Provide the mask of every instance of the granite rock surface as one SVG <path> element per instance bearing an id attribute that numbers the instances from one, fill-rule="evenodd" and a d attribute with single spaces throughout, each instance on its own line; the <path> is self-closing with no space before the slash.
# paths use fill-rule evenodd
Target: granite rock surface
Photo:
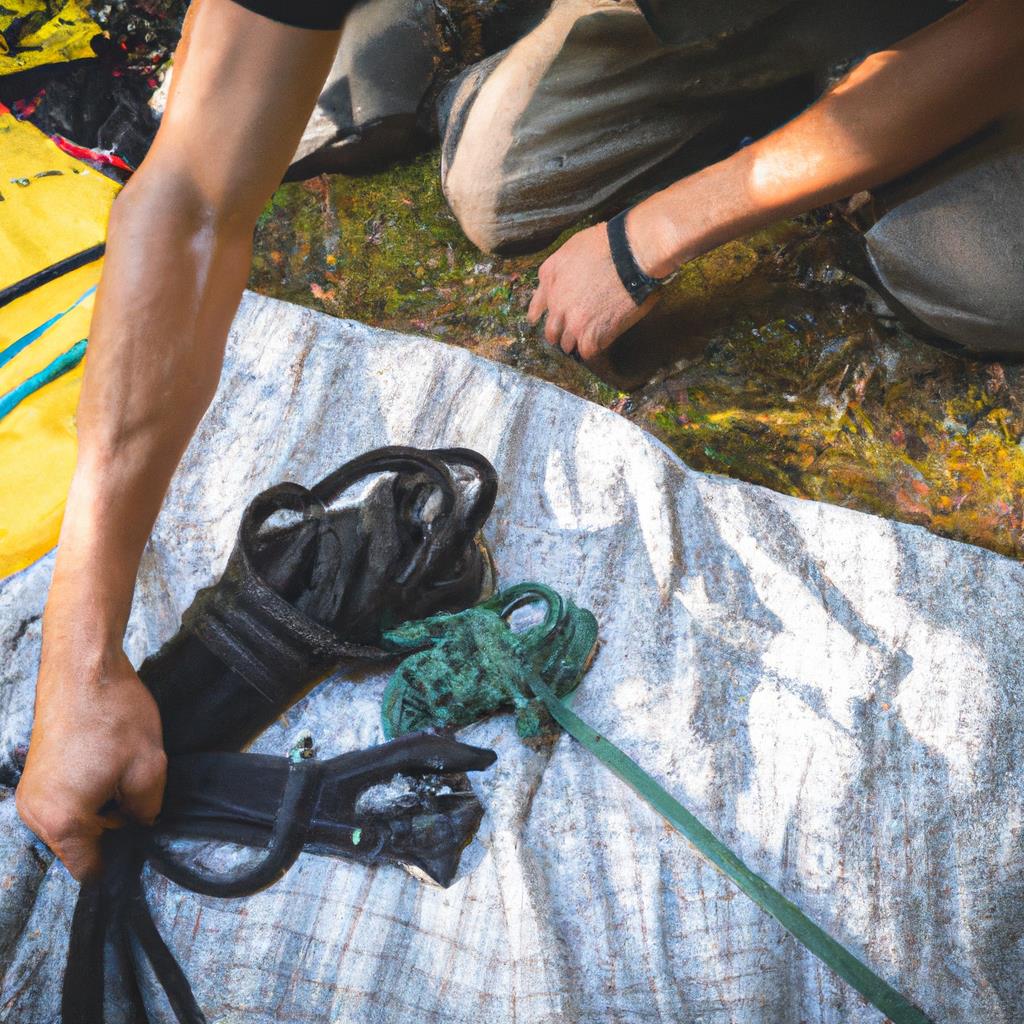
<path id="1" fill-rule="evenodd" d="M 488 532 L 503 584 L 540 578 L 596 612 L 603 646 L 575 701 L 579 713 L 633 756 L 767 879 L 941 1023 L 1011 1024 L 1024 1018 L 1024 857 L 1024 711 L 1021 707 L 1024 567 L 1009 559 L 908 526 L 690 470 L 659 442 L 619 415 L 453 346 L 370 328 L 248 294 L 233 327 L 221 388 L 183 462 L 144 557 L 127 643 L 135 663 L 173 632 L 193 593 L 220 574 L 245 502 L 259 489 L 286 478 L 308 484 L 353 455 L 387 443 L 473 446 L 494 460 L 502 485 Z M 146 880 L 158 925 L 187 972 L 212 1024 L 440 1022 L 790 1024 L 867 1024 L 881 1017 L 695 855 L 689 846 L 567 736 L 538 751 L 520 744 L 509 715 L 464 730 L 462 738 L 498 751 L 497 766 L 473 781 L 488 814 L 450 890 L 429 888 L 402 872 L 303 855 L 280 884 L 248 900 L 217 900 L 182 891 L 155 875 Z M 11 789 L 1 790 L 0 1020 L 34 1024 L 54 1021 L 75 885 L 16 821 Z M 42 611 L 52 556 L 0 584 L 0 752 L 9 782 L 28 735 Z M 299 729 L 311 730 L 321 757 L 379 741 L 383 674 L 330 678 L 257 740 L 257 750 L 283 754 Z M 221 863 L 237 853 L 205 848 L 198 855 Z"/>

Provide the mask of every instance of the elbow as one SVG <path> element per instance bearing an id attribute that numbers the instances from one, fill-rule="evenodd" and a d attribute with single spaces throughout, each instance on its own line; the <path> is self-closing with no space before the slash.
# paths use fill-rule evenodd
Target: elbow
<path id="1" fill-rule="evenodd" d="M 126 185 L 112 205 L 108 229 L 110 241 L 126 241 L 131 245 L 151 246 L 155 241 L 213 238 L 226 241 L 250 237 L 262 206 L 229 189 L 211 189 L 197 175 L 148 160 Z"/>

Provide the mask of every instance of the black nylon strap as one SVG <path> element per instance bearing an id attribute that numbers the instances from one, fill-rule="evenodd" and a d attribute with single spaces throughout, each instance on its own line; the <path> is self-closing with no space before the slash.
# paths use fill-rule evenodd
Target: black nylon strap
<path id="1" fill-rule="evenodd" d="M 183 862 L 166 857 L 158 846 L 150 846 L 149 859 L 154 868 L 177 884 L 205 895 L 227 898 L 249 895 L 274 883 L 290 868 L 302 850 L 312 808 L 312 800 L 319 782 L 323 765 L 301 762 L 289 764 L 284 791 L 267 846 L 257 861 L 238 870 L 221 873 L 203 872 Z"/>
<path id="2" fill-rule="evenodd" d="M 104 1024 L 105 986 L 114 981 L 111 999 L 133 1024 L 150 1023 L 138 980 L 152 972 L 179 1024 L 208 1024 L 183 971 L 157 930 L 146 902 L 141 876 L 146 861 L 167 878 L 196 892 L 223 897 L 245 896 L 275 882 L 304 848 L 372 863 L 382 860 L 409 864 L 445 886 L 452 882 L 461 852 L 477 829 L 484 810 L 461 773 L 486 769 L 495 761 L 495 753 L 441 736 L 417 734 L 320 762 L 244 753 L 205 753 L 170 757 L 163 818 L 170 819 L 155 830 L 132 825 L 103 836 L 104 870 L 100 878 L 83 884 L 74 914 L 63 985 L 61 1024 Z M 161 846 L 159 839 L 176 836 L 209 838 L 252 845 L 264 851 L 255 861 L 232 872 L 206 872 Z M 382 811 L 357 812 L 358 797 L 371 786 L 391 780 L 396 774 L 413 778 L 440 777 L 441 791 L 416 805 L 398 805 Z"/>
<path id="3" fill-rule="evenodd" d="M 0 308 L 33 290 L 61 276 L 97 260 L 105 254 L 105 243 L 101 243 L 59 261 L 11 285 L 0 290 Z"/>
<path id="4" fill-rule="evenodd" d="M 629 243 L 626 231 L 625 219 L 629 212 L 628 208 L 607 221 L 607 232 L 611 256 L 621 282 L 638 307 L 657 289 L 669 279 L 656 279 L 645 273 L 638 264 Z"/>

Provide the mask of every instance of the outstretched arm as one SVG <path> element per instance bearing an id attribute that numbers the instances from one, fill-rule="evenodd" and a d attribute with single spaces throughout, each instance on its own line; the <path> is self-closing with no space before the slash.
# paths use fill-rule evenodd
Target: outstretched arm
<path id="1" fill-rule="evenodd" d="M 637 205 L 627 217 L 627 237 L 639 264 L 650 276 L 661 277 L 714 247 L 773 222 L 897 178 L 1002 117 L 1024 109 L 1024 15 L 1017 0 L 970 0 L 962 7 L 889 49 L 870 56 L 806 111 L 782 127 L 726 159 L 681 180 Z M 590 359 L 650 311 L 653 297 L 638 309 L 620 283 L 610 257 L 604 224 L 575 234 L 540 267 L 540 282 L 528 312 L 534 323 L 546 312 L 547 341 Z"/>
<path id="2" fill-rule="evenodd" d="M 196 0 L 187 17 L 166 111 L 152 150 L 113 205 L 107 252 L 90 333 L 89 352 L 78 411 L 79 454 L 62 528 L 45 620 L 32 741 L 16 800 L 22 817 L 80 879 L 98 869 L 100 832 L 119 816 L 99 814 L 113 800 L 120 814 L 146 822 L 157 815 L 161 802 L 166 764 L 157 707 L 121 650 L 140 557 L 172 474 L 217 386 L 227 334 L 249 272 L 252 233 L 258 214 L 283 175 L 333 59 L 340 33 L 299 29 L 276 23 L 226 0 Z"/>

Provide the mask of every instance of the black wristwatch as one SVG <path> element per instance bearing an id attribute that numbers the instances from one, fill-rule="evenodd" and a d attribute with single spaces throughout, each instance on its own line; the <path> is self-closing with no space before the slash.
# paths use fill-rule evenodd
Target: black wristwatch
<path id="1" fill-rule="evenodd" d="M 674 274 L 661 278 L 652 277 L 643 271 L 638 264 L 629 243 L 626 232 L 625 218 L 630 211 L 629 207 L 607 221 L 607 232 L 611 256 L 621 282 L 637 306 L 641 305 L 655 290 L 672 279 Z"/>

